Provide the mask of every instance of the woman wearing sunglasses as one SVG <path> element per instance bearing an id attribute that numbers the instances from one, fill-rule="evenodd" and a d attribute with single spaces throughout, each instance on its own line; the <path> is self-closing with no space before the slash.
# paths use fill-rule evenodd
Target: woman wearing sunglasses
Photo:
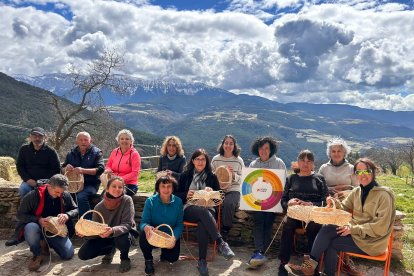
<path id="1" fill-rule="evenodd" d="M 377 169 L 376 165 L 370 160 L 366 158 L 362 158 L 357 160 L 354 166 L 354 171 L 360 186 L 352 190 L 349 196 L 343 202 L 337 202 L 343 209 L 352 213 L 352 218 L 349 224 L 344 226 L 324 225 L 319 232 L 316 238 L 311 251 L 310 256 L 305 256 L 303 264 L 299 266 L 291 264 L 286 265 L 285 268 L 292 273 L 296 271 L 301 271 L 305 275 L 313 275 L 323 252 L 324 254 L 325 273 L 329 276 L 335 275 L 337 264 L 337 256 L 339 251 L 344 251 L 375 256 L 384 253 L 388 245 L 388 241 L 392 231 L 395 215 L 395 199 L 393 193 L 389 188 L 381 186 L 375 180 Z"/>

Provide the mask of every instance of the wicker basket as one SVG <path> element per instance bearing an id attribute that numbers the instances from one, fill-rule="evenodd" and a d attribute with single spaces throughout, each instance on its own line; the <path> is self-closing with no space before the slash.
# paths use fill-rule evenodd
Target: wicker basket
<path id="1" fill-rule="evenodd" d="M 313 206 L 293 205 L 292 206 L 288 206 L 287 212 L 287 216 L 291 218 L 303 221 L 307 223 L 312 220 L 311 217 Z"/>
<path id="2" fill-rule="evenodd" d="M 81 216 L 77 223 L 76 222 L 75 228 L 76 232 L 84 236 L 91 236 L 100 235 L 106 232 L 106 227 L 109 227 L 108 226 L 105 222 L 103 216 L 97 211 L 93 210 L 89 210 Z M 102 223 L 95 222 L 90 220 L 84 219 L 84 216 L 90 212 L 94 212 L 98 214 L 102 220 Z"/>
<path id="3" fill-rule="evenodd" d="M 111 174 L 109 173 L 102 173 L 100 176 L 100 178 L 101 184 L 104 190 L 106 190 L 107 186 L 107 184 L 110 178 L 111 178 Z"/>
<path id="4" fill-rule="evenodd" d="M 48 221 L 48 222 L 44 228 L 45 236 L 49 238 L 52 238 L 57 236 L 66 237 L 68 234 L 68 230 L 66 224 L 60 224 L 58 221 L 58 217 L 54 217 L 50 216 L 45 219 Z M 51 235 L 47 234 L 49 233 L 53 234 Z"/>
<path id="5" fill-rule="evenodd" d="M 219 205 L 222 204 L 223 200 L 224 200 L 224 196 L 223 192 L 219 191 L 214 191 L 198 190 L 196 191 L 195 191 L 192 197 L 187 200 L 187 204 L 190 205 L 195 205 L 205 207 L 214 207 Z"/>
<path id="6" fill-rule="evenodd" d="M 227 190 L 230 186 L 232 182 L 232 175 L 231 173 L 226 166 L 218 166 L 220 167 L 216 168 L 215 173 L 218 179 L 220 186 L 221 189 L 223 190 Z"/>
<path id="7" fill-rule="evenodd" d="M 314 207 L 312 211 L 311 218 L 314 222 L 321 224 L 331 224 L 341 226 L 349 224 L 350 220 L 351 220 L 352 216 L 351 214 L 345 211 L 338 209 L 336 209 L 336 201 L 332 199 L 331 200 L 333 203 L 333 208 L 325 207 Z"/>
<path id="8" fill-rule="evenodd" d="M 172 248 L 175 244 L 176 240 L 173 234 L 173 230 L 172 229 L 169 225 L 165 224 L 160 224 L 162 225 L 157 226 L 152 232 L 151 236 L 148 241 L 148 243 L 155 247 L 164 248 Z M 166 233 L 158 229 L 163 226 L 166 226 L 171 232 L 171 236 Z"/>
<path id="9" fill-rule="evenodd" d="M 160 171 L 156 173 L 156 180 L 157 180 L 162 177 L 164 177 L 168 175 L 167 171 Z"/>
<path id="10" fill-rule="evenodd" d="M 73 193 L 77 193 L 83 190 L 84 186 L 84 178 L 83 174 L 80 174 L 73 170 L 69 171 L 68 169 L 65 174 L 69 181 L 68 192 Z"/>

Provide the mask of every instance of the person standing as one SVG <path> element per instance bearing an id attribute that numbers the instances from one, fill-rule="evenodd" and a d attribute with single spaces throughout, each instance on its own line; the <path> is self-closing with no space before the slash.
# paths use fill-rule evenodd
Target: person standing
<path id="1" fill-rule="evenodd" d="M 46 144 L 47 139 L 45 130 L 39 127 L 35 127 L 30 132 L 29 139 L 30 143 L 22 146 L 19 151 L 16 164 L 17 171 L 19 175 L 23 180 L 19 188 L 19 194 L 21 198 L 34 189 L 37 185 L 37 181 L 41 179 L 48 179 L 54 175 L 60 173 L 60 161 L 57 152 L 51 147 Z"/>
<path id="2" fill-rule="evenodd" d="M 100 183 L 99 175 L 103 173 L 104 169 L 104 163 L 101 150 L 92 144 L 91 135 L 87 132 L 79 132 L 76 136 L 76 147 L 74 148 L 67 154 L 66 159 L 62 167 L 67 171 L 75 171 L 76 173 L 84 175 L 84 189 L 76 194 L 79 211 L 79 216 L 90 210 L 89 198 L 97 193 Z"/>

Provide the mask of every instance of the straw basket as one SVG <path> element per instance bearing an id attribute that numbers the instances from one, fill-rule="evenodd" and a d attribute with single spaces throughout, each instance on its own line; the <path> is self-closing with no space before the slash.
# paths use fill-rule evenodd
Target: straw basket
<path id="1" fill-rule="evenodd" d="M 223 190 L 227 190 L 230 186 L 232 182 L 232 175 L 226 166 L 218 166 L 220 167 L 216 168 L 215 173 L 218 179 L 220 186 L 221 189 Z"/>
<path id="2" fill-rule="evenodd" d="M 303 221 L 307 223 L 312 220 L 311 217 L 313 206 L 293 205 L 292 206 L 288 206 L 287 212 L 287 216 L 291 218 Z"/>
<path id="3" fill-rule="evenodd" d="M 156 173 L 156 180 L 157 180 L 162 177 L 164 177 L 168 175 L 167 171 L 160 171 Z"/>
<path id="4" fill-rule="evenodd" d="M 154 246 L 154 247 L 165 248 L 170 248 L 174 247 L 176 241 L 173 232 L 172 228 L 168 225 L 166 224 L 162 224 L 158 226 L 152 231 L 151 237 L 148 239 L 148 243 Z M 171 232 L 171 236 L 166 233 L 158 229 L 163 226 L 166 226 Z"/>
<path id="5" fill-rule="evenodd" d="M 45 234 L 46 237 L 51 238 L 58 236 L 65 237 L 68 235 L 68 230 L 66 224 L 60 224 L 58 221 L 58 217 L 54 217 L 50 216 L 45 219 L 48 221 L 48 222 L 44 228 Z M 53 234 L 51 235 L 47 234 L 49 233 Z"/>
<path id="6" fill-rule="evenodd" d="M 100 178 L 101 184 L 104 190 L 107 188 L 107 184 L 110 178 L 111 178 L 111 174 L 109 173 L 102 173 L 100 176 Z"/>
<path id="7" fill-rule="evenodd" d="M 69 171 L 68 169 L 65 174 L 69 181 L 68 192 L 72 193 L 76 193 L 82 191 L 84 187 L 84 178 L 83 174 L 80 174 L 73 170 Z"/>
<path id="8" fill-rule="evenodd" d="M 81 216 L 77 223 L 76 222 L 75 228 L 76 232 L 84 236 L 93 236 L 102 234 L 106 232 L 106 228 L 109 225 L 105 224 L 104 219 L 101 214 L 97 211 L 93 210 L 89 210 Z M 102 221 L 102 223 L 95 222 L 90 220 L 84 219 L 84 216 L 90 212 L 94 212 L 98 214 Z"/>
<path id="9" fill-rule="evenodd" d="M 340 226 L 347 225 L 350 221 L 352 217 L 353 216 L 349 213 L 345 211 L 338 209 L 336 209 L 336 204 L 335 200 L 331 199 L 333 203 L 333 208 L 323 207 L 314 207 L 312 210 L 311 219 L 315 222 L 321 224 L 331 224 Z"/>
<path id="10" fill-rule="evenodd" d="M 187 204 L 191 205 L 195 205 L 205 207 L 214 207 L 219 205 L 223 202 L 224 196 L 222 192 L 220 191 L 215 191 L 197 190 L 190 199 L 187 200 Z"/>

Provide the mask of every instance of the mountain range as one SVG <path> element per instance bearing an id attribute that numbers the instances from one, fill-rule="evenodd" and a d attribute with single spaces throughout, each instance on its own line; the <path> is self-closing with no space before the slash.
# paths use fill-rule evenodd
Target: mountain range
<path id="1" fill-rule="evenodd" d="M 200 83 L 189 83 L 181 80 L 173 81 L 144 80 L 131 78 L 135 90 L 128 96 L 118 96 L 108 91 L 103 92 L 105 104 L 109 105 L 112 116 L 131 128 L 150 133 L 160 137 L 168 135 L 178 135 L 182 140 L 188 156 L 195 148 L 205 147 L 211 155 L 215 154 L 217 146 L 225 134 L 234 134 L 242 148 L 241 155 L 247 165 L 254 157 L 249 150 L 252 140 L 259 135 L 272 135 L 280 141 L 278 155 L 287 163 L 294 160 L 301 149 L 308 148 L 315 152 L 319 163 L 326 161 L 326 141 L 334 136 L 340 136 L 347 140 L 355 151 L 362 151 L 367 148 L 388 146 L 397 143 L 402 143 L 414 137 L 414 112 L 397 112 L 382 110 L 371 110 L 348 105 L 330 104 L 280 103 L 260 97 L 243 94 L 236 95 L 227 91 Z M 37 77 L 30 77 L 19 75 L 13 76 L 19 80 L 37 86 L 61 96 L 68 96 L 72 85 L 67 76 L 62 74 L 51 74 Z"/>

